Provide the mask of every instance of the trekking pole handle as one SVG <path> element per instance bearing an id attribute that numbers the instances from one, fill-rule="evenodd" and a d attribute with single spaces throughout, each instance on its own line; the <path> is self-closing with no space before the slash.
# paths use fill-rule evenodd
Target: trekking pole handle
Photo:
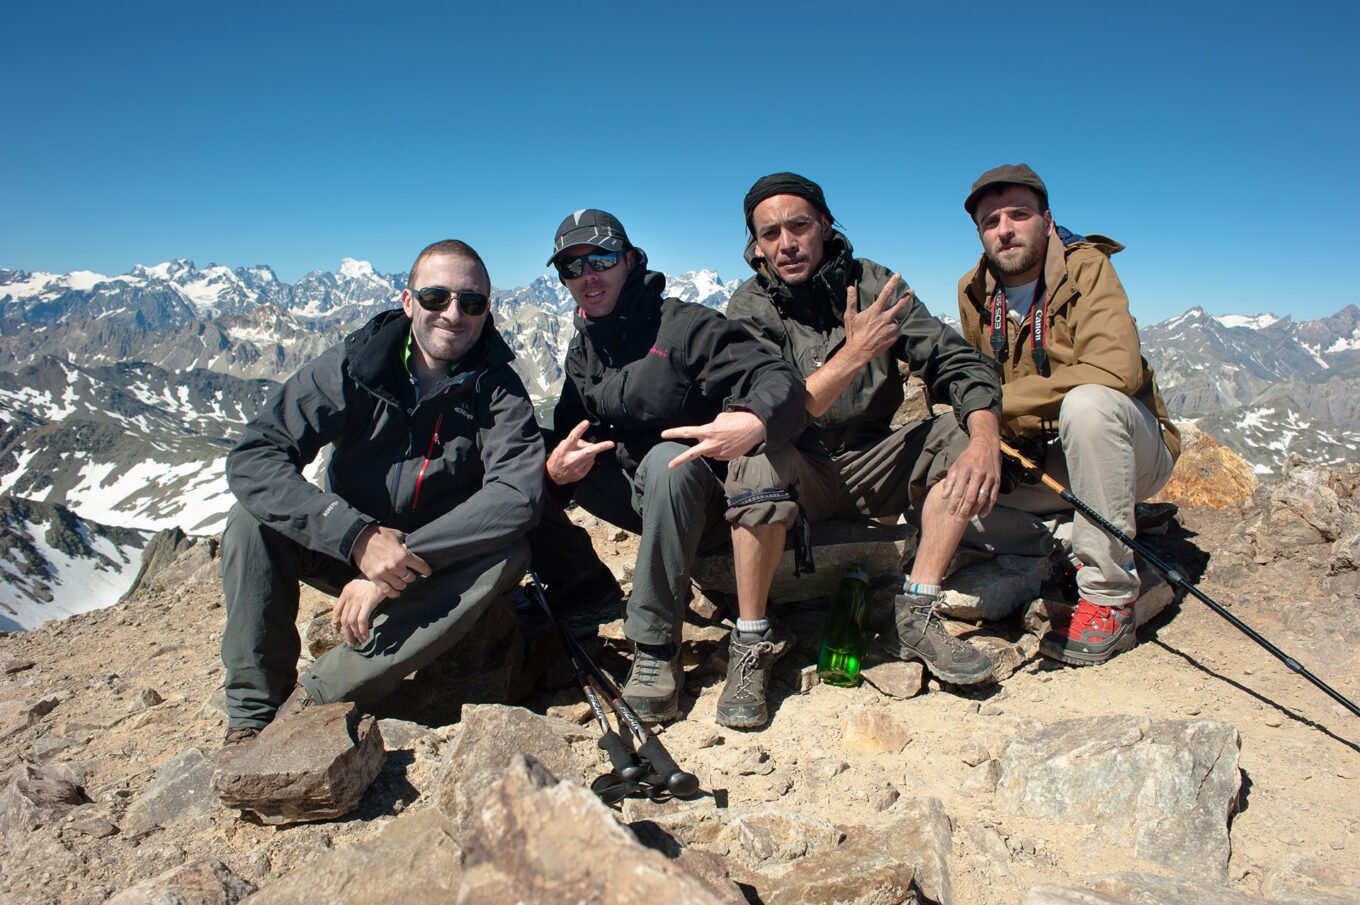
<path id="1" fill-rule="evenodd" d="M 1038 477 L 1045 486 L 1062 496 L 1065 494 L 1066 490 L 1061 484 L 1049 476 L 1043 469 L 1005 441 L 1003 440 L 999 443 L 1001 452 L 1015 459 L 1026 469 Z"/>
<path id="2" fill-rule="evenodd" d="M 684 798 L 694 794 L 699 789 L 699 780 L 694 774 L 683 771 L 676 764 L 654 733 L 639 749 L 639 756 L 645 760 L 670 792 L 677 797 Z"/>

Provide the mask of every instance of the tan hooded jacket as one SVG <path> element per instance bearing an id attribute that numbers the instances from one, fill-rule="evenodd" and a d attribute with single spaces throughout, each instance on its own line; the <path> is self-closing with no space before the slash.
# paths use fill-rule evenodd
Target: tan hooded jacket
<path id="1" fill-rule="evenodd" d="M 1050 229 L 1043 280 L 1049 296 L 1047 323 L 1047 375 L 1039 374 L 1032 354 L 1030 318 L 1021 323 L 1009 314 L 1006 360 L 1003 364 L 1002 430 L 1009 436 L 1037 436 L 1043 432 L 1056 433 L 1060 405 L 1066 393 L 1078 385 L 1094 384 L 1113 388 L 1140 401 L 1160 421 L 1164 441 L 1174 460 L 1180 453 L 1180 441 L 1146 360 L 1141 355 L 1136 323 L 1129 310 L 1126 293 L 1109 258 L 1124 246 L 1102 235 L 1075 236 Z M 962 335 L 974 347 L 990 358 L 990 307 L 997 283 L 984 258 L 959 281 L 959 306 Z"/>

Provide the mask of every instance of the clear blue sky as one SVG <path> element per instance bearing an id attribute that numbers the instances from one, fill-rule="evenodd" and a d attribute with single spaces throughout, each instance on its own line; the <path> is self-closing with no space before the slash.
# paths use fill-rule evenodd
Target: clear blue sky
<path id="1" fill-rule="evenodd" d="M 521 286 L 542 272 L 556 224 L 574 208 L 613 210 L 659 270 L 713 267 L 725 278 L 745 277 L 740 199 L 756 177 L 787 168 L 819 181 L 858 253 L 900 270 L 934 310 L 952 311 L 957 277 L 977 259 L 977 238 L 960 204 L 978 173 L 1000 162 L 1028 161 L 1048 182 L 1055 219 L 1077 232 L 1104 232 L 1129 246 L 1115 261 L 1145 324 L 1200 304 L 1215 313 L 1274 313 L 1318 318 L 1357 301 L 1355 230 L 1360 174 L 1360 3 L 1348 2 L 1253 3 L 1025 4 L 684 3 L 180 2 L 7 4 L 0 135 L 0 268 L 116 273 L 174 258 L 236 266 L 269 263 L 285 281 L 356 256 L 387 272 L 404 271 L 423 243 L 461 237 L 483 252 L 497 287 Z"/>

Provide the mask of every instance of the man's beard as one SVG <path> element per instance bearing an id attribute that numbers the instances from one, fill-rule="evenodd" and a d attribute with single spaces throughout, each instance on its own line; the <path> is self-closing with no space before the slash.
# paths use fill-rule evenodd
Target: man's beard
<path id="1" fill-rule="evenodd" d="M 995 256 L 989 251 L 986 256 L 993 268 L 1001 274 L 1009 276 L 1022 274 L 1034 267 L 1042 259 L 1043 249 L 1032 245 L 1022 246 L 1018 256 L 1011 254 L 1009 261 L 1003 260 L 998 252 Z"/>

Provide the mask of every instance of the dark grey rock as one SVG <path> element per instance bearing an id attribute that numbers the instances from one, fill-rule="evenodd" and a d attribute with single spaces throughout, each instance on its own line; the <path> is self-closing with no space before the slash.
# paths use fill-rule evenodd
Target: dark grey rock
<path id="1" fill-rule="evenodd" d="M 36 765 L 28 762 L 21 762 L 10 771 L 0 792 L 0 835 L 8 841 L 16 834 L 22 835 L 38 827 L 52 824 L 78 806 L 90 801 L 82 786 L 83 778 L 63 764 Z"/>
<path id="2" fill-rule="evenodd" d="M 954 618 L 969 620 L 999 620 L 1007 617 L 1038 596 L 1042 583 L 1050 578 L 1052 567 L 1051 560 L 1046 557 L 1003 555 L 985 562 L 963 568 L 949 579 L 942 593 L 939 611 Z"/>

